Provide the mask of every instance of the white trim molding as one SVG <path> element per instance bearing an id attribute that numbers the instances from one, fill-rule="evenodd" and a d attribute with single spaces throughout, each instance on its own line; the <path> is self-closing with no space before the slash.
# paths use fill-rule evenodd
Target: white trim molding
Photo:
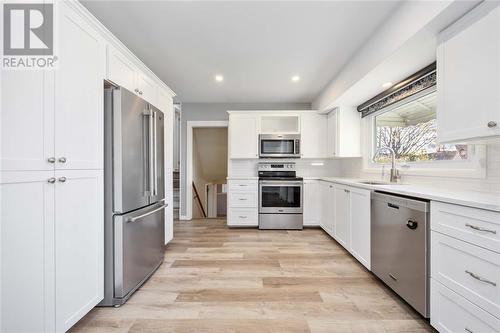
<path id="1" fill-rule="evenodd" d="M 193 201 L 192 198 L 193 196 L 191 182 L 192 184 L 193 170 L 193 128 L 221 128 L 228 127 L 229 121 L 187 121 L 186 146 L 186 189 L 185 187 L 186 194 L 184 197 L 181 192 L 181 201 L 183 197 L 186 201 L 186 214 L 180 217 L 181 220 L 192 220 L 192 205 Z"/>

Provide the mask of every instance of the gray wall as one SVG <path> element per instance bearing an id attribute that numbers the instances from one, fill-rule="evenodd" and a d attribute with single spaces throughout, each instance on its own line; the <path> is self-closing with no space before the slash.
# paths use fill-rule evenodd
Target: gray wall
<path id="1" fill-rule="evenodd" d="M 308 103 L 182 103 L 181 120 L 181 148 L 180 152 L 181 158 L 181 201 L 180 214 L 181 216 L 186 214 L 186 196 L 185 198 L 186 181 L 185 177 L 186 173 L 186 145 L 187 121 L 228 121 L 228 116 L 227 111 L 230 110 L 310 110 L 312 106 Z"/>

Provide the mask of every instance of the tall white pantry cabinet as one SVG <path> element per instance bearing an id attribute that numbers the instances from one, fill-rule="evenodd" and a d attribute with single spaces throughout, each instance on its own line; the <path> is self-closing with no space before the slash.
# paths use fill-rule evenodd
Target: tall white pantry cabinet
<path id="1" fill-rule="evenodd" d="M 103 84 L 108 79 L 106 50 L 109 45 L 109 32 L 77 2 L 56 1 L 54 12 L 59 46 L 56 50 L 58 58 L 57 68 L 53 70 L 1 71 L 1 97 L 0 138 L 1 149 L 0 172 L 0 275 L 0 332 L 65 332 L 103 299 L 103 233 L 104 229 L 103 206 Z M 165 114 L 167 119 L 172 118 L 172 92 L 159 83 L 154 93 L 158 97 L 153 101 Z M 167 172 L 171 170 L 171 142 L 166 142 Z M 167 230 L 166 242 L 171 238 L 171 227 Z M 168 141 L 171 130 L 168 126 L 166 132 Z M 167 203 L 172 194 L 167 189 Z M 154 94 L 149 92 L 148 99 Z"/>

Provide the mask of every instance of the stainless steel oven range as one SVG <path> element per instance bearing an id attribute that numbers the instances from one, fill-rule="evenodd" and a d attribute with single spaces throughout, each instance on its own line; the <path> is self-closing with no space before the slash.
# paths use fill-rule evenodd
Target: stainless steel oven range
<path id="1" fill-rule="evenodd" d="M 296 176 L 295 163 L 268 162 L 270 163 L 259 163 L 258 167 L 259 183 L 259 229 L 303 229 L 303 179 Z"/>

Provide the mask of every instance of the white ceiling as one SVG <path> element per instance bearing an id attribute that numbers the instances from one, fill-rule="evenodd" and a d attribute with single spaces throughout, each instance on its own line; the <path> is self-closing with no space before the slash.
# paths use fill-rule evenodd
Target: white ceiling
<path id="1" fill-rule="evenodd" d="M 82 1 L 86 7 L 165 82 L 175 91 L 182 102 L 311 102 L 357 50 L 398 6 L 399 1 L 233 1 Z M 215 74 L 221 74 L 225 77 L 222 83 L 213 82 Z M 300 75 L 301 80 L 296 83 L 291 83 L 291 76 Z"/>

